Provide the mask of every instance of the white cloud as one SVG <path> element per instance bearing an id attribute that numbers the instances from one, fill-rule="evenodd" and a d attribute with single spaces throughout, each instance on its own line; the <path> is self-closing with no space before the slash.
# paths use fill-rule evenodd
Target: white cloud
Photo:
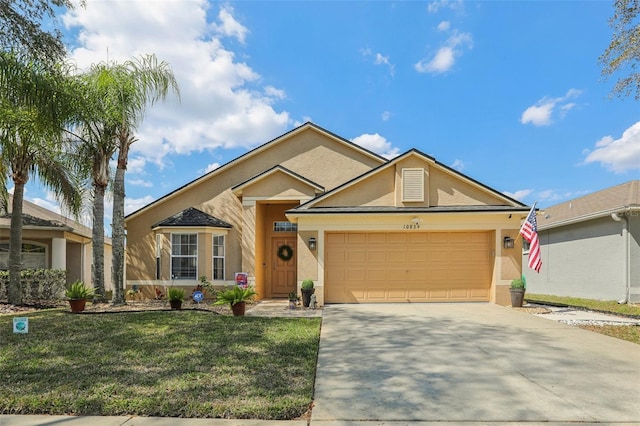
<path id="1" fill-rule="evenodd" d="M 521 201 L 533 193 L 533 189 L 525 189 L 521 190 L 518 190 L 514 192 L 504 191 L 503 193 L 508 196 L 517 200 Z"/>
<path id="2" fill-rule="evenodd" d="M 217 32 L 225 36 L 237 38 L 241 43 L 245 43 L 246 36 L 249 30 L 237 21 L 233 16 L 233 8 L 228 5 L 221 7 L 221 9 L 218 16 L 220 20 L 221 24 L 214 24 L 213 27 Z"/>
<path id="3" fill-rule="evenodd" d="M 225 37 L 232 37 L 242 43 L 247 42 L 248 30 L 235 18 L 233 8 L 223 5 L 211 23 L 207 21 L 208 0 L 195 0 L 187 2 L 175 0 L 156 1 L 148 0 L 132 1 L 87 2 L 86 7 L 79 7 L 63 16 L 63 21 L 67 27 L 79 31 L 70 54 L 80 68 L 86 69 L 93 63 L 109 60 L 121 62 L 146 53 L 155 53 L 159 59 L 170 64 L 180 87 L 181 102 L 174 97 L 149 109 L 143 123 L 136 133 L 138 140 L 132 147 L 128 171 L 139 172 L 151 162 L 163 168 L 168 154 L 186 154 L 219 148 L 250 148 L 283 133 L 291 121 L 287 112 L 274 110 L 274 105 L 287 96 L 284 91 L 272 86 L 261 86 L 261 76 L 247 64 L 237 60 L 235 52 L 224 46 Z"/>
<path id="4" fill-rule="evenodd" d="M 457 159 L 452 163 L 451 168 L 461 172 L 463 171 L 465 167 L 465 163 L 461 160 L 459 159 Z"/>
<path id="5" fill-rule="evenodd" d="M 447 31 L 450 29 L 451 25 L 450 21 L 443 21 L 439 23 L 437 27 L 438 31 Z"/>
<path id="6" fill-rule="evenodd" d="M 535 126 L 547 126 L 552 124 L 557 111 L 558 118 L 564 118 L 571 109 L 575 108 L 577 104 L 569 101 L 574 99 L 580 96 L 583 91 L 571 88 L 563 97 L 551 98 L 545 97 L 539 100 L 536 104 L 529 107 L 523 112 L 520 121 L 523 124 L 531 124 Z"/>
<path id="7" fill-rule="evenodd" d="M 125 198 L 125 216 L 149 204 L 154 201 L 153 197 L 149 195 L 139 198 L 128 198 L 130 197 Z"/>
<path id="8" fill-rule="evenodd" d="M 28 201 L 39 206 L 56 213 L 63 214 L 59 203 L 57 200 L 48 198 L 46 199 L 36 197 Z"/>
<path id="9" fill-rule="evenodd" d="M 622 173 L 631 170 L 640 170 L 640 120 L 624 131 L 622 135 L 619 139 L 615 139 L 611 136 L 605 136 L 597 142 L 593 151 L 587 151 L 588 154 L 584 160 L 584 164 L 597 162 L 616 173 Z"/>
<path id="10" fill-rule="evenodd" d="M 394 77 L 395 71 L 395 64 L 391 63 L 389 56 L 386 56 L 380 53 L 375 53 L 373 61 L 375 65 L 385 65 L 388 67 L 390 75 Z M 374 54 L 370 48 L 360 48 L 360 53 L 365 59 Z"/>
<path id="11" fill-rule="evenodd" d="M 393 147 L 392 143 L 382 136 L 377 133 L 375 134 L 363 134 L 355 138 L 351 139 L 352 142 L 378 154 L 388 159 L 396 157 L 399 153 L 399 148 Z"/>
<path id="12" fill-rule="evenodd" d="M 391 76 L 394 76 L 395 72 L 395 65 L 391 63 L 388 56 L 384 56 L 380 53 L 376 53 L 376 57 L 374 63 L 378 65 L 381 64 L 387 65 L 389 72 Z"/>
<path id="13" fill-rule="evenodd" d="M 148 188 L 153 187 L 153 183 L 152 182 L 141 179 L 129 179 L 128 178 L 127 183 L 135 186 L 139 186 Z"/>
<path id="14" fill-rule="evenodd" d="M 443 9 L 449 9 L 457 12 L 462 11 L 464 6 L 462 0 L 437 0 L 429 3 L 427 9 L 429 13 L 436 13 Z"/>
<path id="15" fill-rule="evenodd" d="M 215 163 L 208 164 L 206 168 L 203 170 L 199 172 L 202 174 L 206 174 L 220 167 L 220 163 L 215 162 Z"/>
<path id="16" fill-rule="evenodd" d="M 521 119 L 521 123 L 524 124 L 530 123 L 536 126 L 545 126 L 551 124 L 551 116 L 555 105 L 551 103 L 547 103 L 540 105 L 535 105 L 528 108 L 523 112 Z"/>
<path id="17" fill-rule="evenodd" d="M 392 113 L 389 111 L 384 111 L 381 116 L 381 118 L 383 121 L 387 121 L 391 119 Z"/>
<path id="18" fill-rule="evenodd" d="M 461 56 L 465 48 L 471 49 L 473 46 L 473 40 L 470 33 L 460 33 L 455 31 L 436 52 L 432 57 L 424 58 L 414 65 L 414 69 L 421 73 L 426 73 L 439 74 L 447 72 L 454 66 L 456 59 Z"/>

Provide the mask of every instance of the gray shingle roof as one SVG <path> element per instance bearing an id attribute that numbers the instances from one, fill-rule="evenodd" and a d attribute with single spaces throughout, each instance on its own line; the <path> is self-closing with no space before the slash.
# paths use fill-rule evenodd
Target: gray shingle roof
<path id="1" fill-rule="evenodd" d="M 559 226 L 563 224 L 586 220 L 620 211 L 627 209 L 635 209 L 640 208 L 640 180 L 634 180 L 622 184 L 599 191 L 574 199 L 545 208 L 537 215 L 537 220 L 539 228 L 545 228 Z"/>
<path id="2" fill-rule="evenodd" d="M 190 207 L 152 226 L 152 228 L 163 226 L 163 227 L 170 226 L 182 226 L 186 227 L 191 226 L 203 226 L 223 228 L 232 228 L 232 225 L 215 217 L 201 211 L 195 208 Z"/>

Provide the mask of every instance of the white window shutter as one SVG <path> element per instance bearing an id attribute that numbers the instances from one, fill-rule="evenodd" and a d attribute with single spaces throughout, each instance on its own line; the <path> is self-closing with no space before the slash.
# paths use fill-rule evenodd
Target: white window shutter
<path id="1" fill-rule="evenodd" d="M 424 169 L 414 168 L 402 169 L 402 202 L 424 202 L 424 176 L 425 174 Z"/>

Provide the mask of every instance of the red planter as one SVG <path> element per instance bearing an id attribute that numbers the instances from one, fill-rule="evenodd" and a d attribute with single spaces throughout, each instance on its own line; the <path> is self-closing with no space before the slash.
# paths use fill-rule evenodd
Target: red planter
<path id="1" fill-rule="evenodd" d="M 81 312 L 85 310 L 86 300 L 87 299 L 70 299 L 69 302 L 71 310 L 71 312 L 76 313 Z"/>
<path id="2" fill-rule="evenodd" d="M 237 302 L 236 304 L 232 305 L 231 304 L 232 311 L 234 316 L 244 316 L 245 312 L 246 302 L 242 301 L 243 302 Z"/>

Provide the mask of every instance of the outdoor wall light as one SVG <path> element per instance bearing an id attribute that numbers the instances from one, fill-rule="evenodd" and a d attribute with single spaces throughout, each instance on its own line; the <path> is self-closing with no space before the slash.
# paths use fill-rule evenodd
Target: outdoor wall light
<path id="1" fill-rule="evenodd" d="M 514 246 L 515 240 L 512 238 L 508 236 L 505 236 L 503 241 L 503 245 L 505 249 L 510 249 L 514 248 Z"/>
<path id="2" fill-rule="evenodd" d="M 308 246 L 310 250 L 315 250 L 316 248 L 316 238 L 314 237 L 310 237 L 308 241 Z"/>

